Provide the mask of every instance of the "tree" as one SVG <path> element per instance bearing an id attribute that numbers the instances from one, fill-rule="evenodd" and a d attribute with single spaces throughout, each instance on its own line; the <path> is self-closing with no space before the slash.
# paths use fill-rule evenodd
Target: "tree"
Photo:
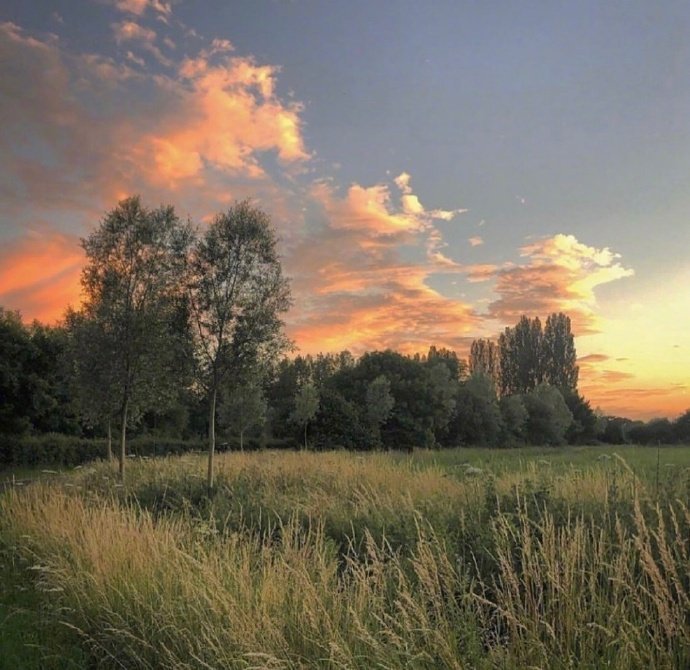
<path id="1" fill-rule="evenodd" d="M 366 396 L 368 385 L 380 375 L 385 375 L 390 384 L 390 393 L 395 402 L 389 418 L 381 427 L 382 446 L 392 449 L 411 449 L 417 446 L 433 447 L 446 433 L 455 405 L 456 380 L 451 378 L 449 367 L 442 361 L 429 362 L 419 357 L 413 358 L 387 349 L 387 351 L 365 353 L 354 366 L 341 368 L 328 383 L 359 408 L 362 416 L 366 416 Z"/>
<path id="2" fill-rule="evenodd" d="M 86 314 L 68 308 L 65 319 L 69 344 L 68 354 L 72 367 L 72 395 L 74 404 L 78 412 L 89 426 L 102 426 L 106 429 L 107 441 L 107 461 L 113 461 L 112 442 L 112 422 L 118 410 L 119 401 L 115 386 L 117 365 L 116 341 L 105 331 L 105 323 L 94 318 L 88 318 Z"/>
<path id="3" fill-rule="evenodd" d="M 290 305 L 289 285 L 283 274 L 277 251 L 277 240 L 268 215 L 245 200 L 216 217 L 195 245 L 190 261 L 187 285 L 196 343 L 197 380 L 207 394 L 209 406 L 208 433 L 209 452 L 207 480 L 209 491 L 213 490 L 216 408 L 219 389 L 231 372 L 238 376 L 262 359 L 275 357 L 286 346 L 280 316 Z"/>
<path id="4" fill-rule="evenodd" d="M 576 364 L 577 359 L 573 335 L 571 331 L 571 322 L 569 317 L 562 313 L 553 313 L 547 319 L 543 334 L 543 363 L 544 381 L 564 391 L 576 391 L 579 370 Z"/>
<path id="5" fill-rule="evenodd" d="M 238 436 L 240 440 L 240 450 L 243 451 L 244 445 L 244 436 L 247 431 L 261 426 L 265 423 L 267 410 L 267 406 L 262 387 L 256 377 L 244 381 L 228 392 L 221 403 L 219 409 L 219 417 L 222 423 Z"/>
<path id="6" fill-rule="evenodd" d="M 314 419 L 319 408 L 319 393 L 313 383 L 307 382 L 301 386 L 296 395 L 295 400 L 295 408 L 291 416 L 292 422 L 303 428 L 304 434 L 304 444 L 305 450 L 308 446 L 307 437 L 307 431 L 309 423 Z"/>
<path id="7" fill-rule="evenodd" d="M 518 445 L 524 443 L 528 413 L 521 395 L 503 396 L 499 402 L 502 421 L 502 441 L 508 446 Z"/>
<path id="8" fill-rule="evenodd" d="M 500 380 L 500 369 L 499 348 L 492 340 L 480 338 L 472 342 L 470 350 L 469 365 L 469 371 L 471 375 L 477 373 L 483 373 L 493 380 L 496 385 Z"/>
<path id="9" fill-rule="evenodd" d="M 526 431 L 529 442 L 536 445 L 546 444 L 559 445 L 564 442 L 565 435 L 572 421 L 572 415 L 566 404 L 560 390 L 543 382 L 523 397 L 528 416 L 526 424 Z"/>
<path id="10" fill-rule="evenodd" d="M 336 448 L 337 447 L 356 450 L 364 450 L 370 446 L 370 435 L 355 404 L 347 400 L 335 389 L 325 386 L 319 392 L 319 407 L 313 420 L 310 424 L 310 431 L 313 446 L 318 449 Z"/>
<path id="11" fill-rule="evenodd" d="M 119 474 L 125 480 L 126 434 L 128 421 L 148 408 L 164 405 L 167 397 L 174 392 L 177 383 L 175 365 L 179 359 L 175 344 L 176 333 L 175 326 L 180 304 L 179 279 L 182 274 L 186 252 L 191 238 L 189 227 L 182 224 L 171 206 L 150 210 L 143 207 L 137 196 L 122 201 L 102 219 L 98 228 L 81 242 L 88 260 L 81 274 L 84 299 L 79 317 L 97 332 L 107 357 L 111 356 L 110 383 L 118 399 L 120 424 Z M 81 378 L 83 383 L 102 384 L 104 378 L 99 375 Z"/>
<path id="12" fill-rule="evenodd" d="M 487 445 L 492 446 L 497 444 L 502 426 L 502 420 L 493 380 L 486 374 L 482 372 L 475 372 L 458 389 L 456 403 L 456 410 L 452 428 L 453 436 L 458 443 L 469 445 Z"/>
<path id="13" fill-rule="evenodd" d="M 499 338 L 499 367 L 500 389 L 501 395 L 510 395 L 516 393 L 527 393 L 543 381 L 543 355 L 541 321 L 537 318 L 532 320 L 523 315 L 514 328 L 506 328 Z"/>
<path id="14" fill-rule="evenodd" d="M 31 355 L 31 342 L 29 333 L 22 322 L 19 312 L 11 311 L 0 307 L 0 434 L 20 434 L 29 430 L 30 422 L 26 409 L 30 405 L 31 395 L 25 374 L 26 367 Z"/>
<path id="15" fill-rule="evenodd" d="M 81 429 L 71 397 L 71 372 L 69 356 L 68 334 L 63 324 L 47 325 L 34 321 L 28 328 L 31 346 L 30 355 L 25 367 L 24 377 L 31 390 L 31 402 L 28 410 L 32 429 L 37 432 L 52 432 L 76 435 Z"/>
<path id="16" fill-rule="evenodd" d="M 380 428 L 383 423 L 388 419 L 396 402 L 390 392 L 390 382 L 384 375 L 380 375 L 369 383 L 366 390 L 366 413 L 368 424 L 376 447 L 381 445 L 381 433 Z"/>
<path id="17" fill-rule="evenodd" d="M 673 435 L 676 442 L 684 444 L 690 444 L 690 409 L 688 409 L 673 422 Z"/>
<path id="18" fill-rule="evenodd" d="M 428 352 L 426 361 L 428 366 L 433 366 L 440 363 L 445 365 L 448 369 L 449 373 L 451 379 L 457 381 L 464 377 L 467 371 L 465 361 L 460 359 L 455 351 L 443 347 L 438 348 L 432 344 Z"/>
<path id="19" fill-rule="evenodd" d="M 589 443 L 596 438 L 597 432 L 597 417 L 590 404 L 583 396 L 579 395 L 576 391 L 567 388 L 562 390 L 563 397 L 572 415 L 572 422 L 567 431 L 566 435 L 567 441 L 571 444 L 585 444 Z"/>
<path id="20" fill-rule="evenodd" d="M 517 324 L 512 328 L 506 328 L 499 338 L 497 375 L 499 390 L 502 396 L 529 392 L 543 382 L 550 384 L 564 391 L 576 391 L 579 370 L 576 364 L 576 354 L 570 319 L 564 313 L 555 313 L 548 316 L 544 330 L 538 317 L 531 319 L 523 315 Z M 470 361 L 471 366 L 486 368 L 492 366 L 490 348 L 482 339 L 473 344 Z"/>

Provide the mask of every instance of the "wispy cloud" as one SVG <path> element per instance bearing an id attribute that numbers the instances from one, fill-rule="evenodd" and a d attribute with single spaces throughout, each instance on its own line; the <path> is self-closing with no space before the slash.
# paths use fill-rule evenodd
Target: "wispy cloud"
<path id="1" fill-rule="evenodd" d="M 4 246 L 0 252 L 0 304 L 11 309 L 19 309 L 26 320 L 37 319 L 48 323 L 61 318 L 68 304 L 78 305 L 80 298 L 79 278 L 85 257 L 75 237 L 48 231 L 38 233 L 34 231 Z"/>
<path id="2" fill-rule="evenodd" d="M 165 56 L 156 44 L 157 37 L 157 33 L 151 29 L 142 26 L 131 20 L 126 20 L 112 25 L 115 41 L 119 44 L 134 42 L 139 44 L 141 48 L 154 56 L 158 62 L 167 67 L 173 66 L 173 61 Z"/>
<path id="3" fill-rule="evenodd" d="M 115 0 L 114 4 L 117 9 L 137 16 L 141 16 L 149 9 L 164 16 L 171 15 L 171 4 L 160 0 Z"/>

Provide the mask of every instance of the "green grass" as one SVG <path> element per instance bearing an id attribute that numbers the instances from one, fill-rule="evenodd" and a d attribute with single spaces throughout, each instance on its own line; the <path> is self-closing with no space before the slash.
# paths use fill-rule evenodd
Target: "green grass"
<path id="1" fill-rule="evenodd" d="M 447 451 L 379 454 L 272 452 L 220 455 L 215 495 L 206 493 L 203 455 L 130 462 L 127 487 L 120 487 L 108 463 L 94 464 L 65 476 L 6 491 L 0 498 L 0 557 L 6 578 L 0 597 L 0 656 L 15 667 L 198 668 L 650 668 L 678 668 L 690 665 L 690 447 L 627 447 L 501 450 L 459 449 Z"/>

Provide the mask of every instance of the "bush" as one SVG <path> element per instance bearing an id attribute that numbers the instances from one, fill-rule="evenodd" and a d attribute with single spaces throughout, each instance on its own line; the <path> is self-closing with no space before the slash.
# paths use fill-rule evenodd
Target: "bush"
<path id="1" fill-rule="evenodd" d="M 72 466 L 100 458 L 104 458 L 106 454 L 106 441 L 102 439 L 90 439 L 54 433 L 18 436 L 4 435 L 0 436 L 0 459 L 4 465 L 34 466 L 39 465 Z"/>
<path id="2" fill-rule="evenodd" d="M 105 439 L 84 438 L 54 433 L 18 436 L 10 435 L 0 435 L 0 464 L 8 466 L 35 466 L 39 465 L 72 467 L 87 462 L 105 458 L 107 454 L 107 443 Z M 206 449 L 206 442 L 201 440 L 188 440 L 142 436 L 127 442 L 127 453 L 131 456 L 149 456 L 178 455 L 189 451 Z M 115 458 L 119 446 L 115 438 L 112 446 Z"/>

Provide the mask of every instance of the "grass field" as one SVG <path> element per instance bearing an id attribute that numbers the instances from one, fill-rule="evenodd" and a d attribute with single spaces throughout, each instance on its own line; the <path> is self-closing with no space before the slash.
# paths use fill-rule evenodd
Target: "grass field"
<path id="1" fill-rule="evenodd" d="M 0 559 L 4 575 L 0 595 L 0 667 L 15 668 L 683 668 L 690 666 L 690 447 L 639 448 L 638 447 L 499 450 L 469 449 L 380 454 L 271 452 L 220 455 L 215 495 L 209 499 L 205 487 L 203 455 L 131 462 L 126 487 L 118 485 L 111 467 L 104 463 L 44 478 L 24 487 L 8 487 L 0 498 Z"/>

